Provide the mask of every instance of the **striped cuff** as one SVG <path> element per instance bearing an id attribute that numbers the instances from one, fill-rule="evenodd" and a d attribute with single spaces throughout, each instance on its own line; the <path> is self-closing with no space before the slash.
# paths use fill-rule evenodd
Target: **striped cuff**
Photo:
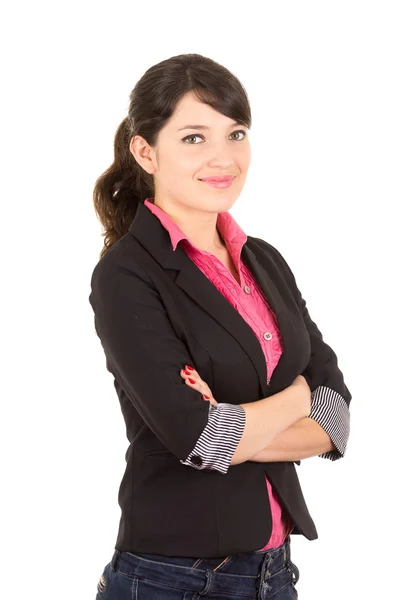
<path id="1" fill-rule="evenodd" d="M 231 460 L 243 434 L 245 426 L 246 416 L 243 406 L 226 403 L 219 403 L 215 406 L 209 405 L 209 414 L 208 423 L 199 438 L 194 448 L 185 460 L 180 460 L 181 463 L 195 468 L 199 470 L 208 469 L 217 470 L 223 474 L 227 474 Z"/>
<path id="2" fill-rule="evenodd" d="M 336 449 L 319 455 L 320 457 L 329 459 L 334 461 L 344 456 L 350 432 L 350 411 L 345 401 L 341 395 L 330 388 L 323 386 L 318 386 L 312 393 L 312 402 L 309 417 L 316 421 L 328 434 L 335 445 Z"/>

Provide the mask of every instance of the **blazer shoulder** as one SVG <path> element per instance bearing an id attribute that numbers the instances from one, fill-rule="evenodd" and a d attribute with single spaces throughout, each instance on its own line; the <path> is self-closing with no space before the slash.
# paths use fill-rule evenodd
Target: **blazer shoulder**
<path id="1" fill-rule="evenodd" d="M 246 236 L 249 243 L 248 247 L 255 252 L 260 250 L 264 252 L 269 257 L 270 257 L 277 267 L 287 274 L 295 282 L 295 277 L 292 271 L 287 262 L 279 250 L 274 246 L 268 242 L 258 237 Z"/>
<path id="2" fill-rule="evenodd" d="M 256 246 L 258 246 L 268 254 L 272 256 L 281 256 L 280 252 L 271 244 L 261 238 L 247 235 L 248 246 L 252 248 Z"/>
<path id="3" fill-rule="evenodd" d="M 108 286 L 121 278 L 124 282 L 127 275 L 129 283 L 132 283 L 134 279 L 139 280 L 144 280 L 147 284 L 151 283 L 151 278 L 140 264 L 137 256 L 138 252 L 137 241 L 130 233 L 127 233 L 114 244 L 107 251 L 94 266 L 91 276 L 91 286 L 93 290 L 103 285 Z"/>

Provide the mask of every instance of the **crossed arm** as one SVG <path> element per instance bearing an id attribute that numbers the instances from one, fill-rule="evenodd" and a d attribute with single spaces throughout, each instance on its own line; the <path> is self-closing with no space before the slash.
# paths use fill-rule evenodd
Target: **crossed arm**
<path id="1" fill-rule="evenodd" d="M 295 461 L 315 456 L 319 456 L 334 461 L 344 456 L 349 435 L 350 423 L 350 413 L 346 402 L 340 394 L 325 386 L 319 386 L 312 392 L 311 409 L 308 417 L 298 420 L 294 424 L 275 436 L 262 450 L 246 460 L 257 462 L 270 462 Z M 197 468 L 216 469 L 226 474 L 231 464 L 231 460 L 244 432 L 246 418 L 244 408 L 240 405 L 233 405 L 225 403 L 219 403 L 215 406 L 209 406 L 209 420 L 207 425 L 194 448 L 186 459 L 181 461 L 183 464 Z M 196 465 L 191 458 L 201 456 L 202 461 L 200 467 Z M 196 371 L 195 378 L 200 379 Z"/>
<path id="2" fill-rule="evenodd" d="M 350 432 L 350 411 L 343 397 L 338 393 L 326 386 L 318 386 L 312 393 L 312 404 L 309 416 L 298 421 L 275 437 L 268 446 L 249 460 L 259 462 L 296 461 L 314 456 L 318 456 L 332 460 L 337 460 L 345 454 Z"/>
<path id="3" fill-rule="evenodd" d="M 257 462 L 265 462 L 296 461 L 334 451 L 336 448 L 329 435 L 316 421 L 309 417 L 306 417 L 297 422 L 276 436 L 268 446 L 250 458 L 250 461 Z"/>

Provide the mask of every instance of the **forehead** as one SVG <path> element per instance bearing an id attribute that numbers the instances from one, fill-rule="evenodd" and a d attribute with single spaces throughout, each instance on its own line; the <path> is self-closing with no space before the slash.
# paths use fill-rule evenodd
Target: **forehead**
<path id="1" fill-rule="evenodd" d="M 211 127 L 217 127 L 221 126 L 226 127 L 230 126 L 234 124 L 234 120 L 220 113 L 207 104 L 198 101 L 191 92 L 184 96 L 178 103 L 169 123 L 174 128 L 178 128 L 193 124 Z"/>

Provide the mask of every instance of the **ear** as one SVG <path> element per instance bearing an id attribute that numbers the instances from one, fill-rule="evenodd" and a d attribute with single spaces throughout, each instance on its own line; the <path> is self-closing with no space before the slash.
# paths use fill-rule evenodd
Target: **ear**
<path id="1" fill-rule="evenodd" d="M 155 155 L 153 148 L 150 146 L 142 136 L 136 135 L 131 140 L 129 148 L 134 157 L 136 161 L 147 173 L 152 174 L 156 171 L 156 166 L 153 159 L 154 159 Z"/>

